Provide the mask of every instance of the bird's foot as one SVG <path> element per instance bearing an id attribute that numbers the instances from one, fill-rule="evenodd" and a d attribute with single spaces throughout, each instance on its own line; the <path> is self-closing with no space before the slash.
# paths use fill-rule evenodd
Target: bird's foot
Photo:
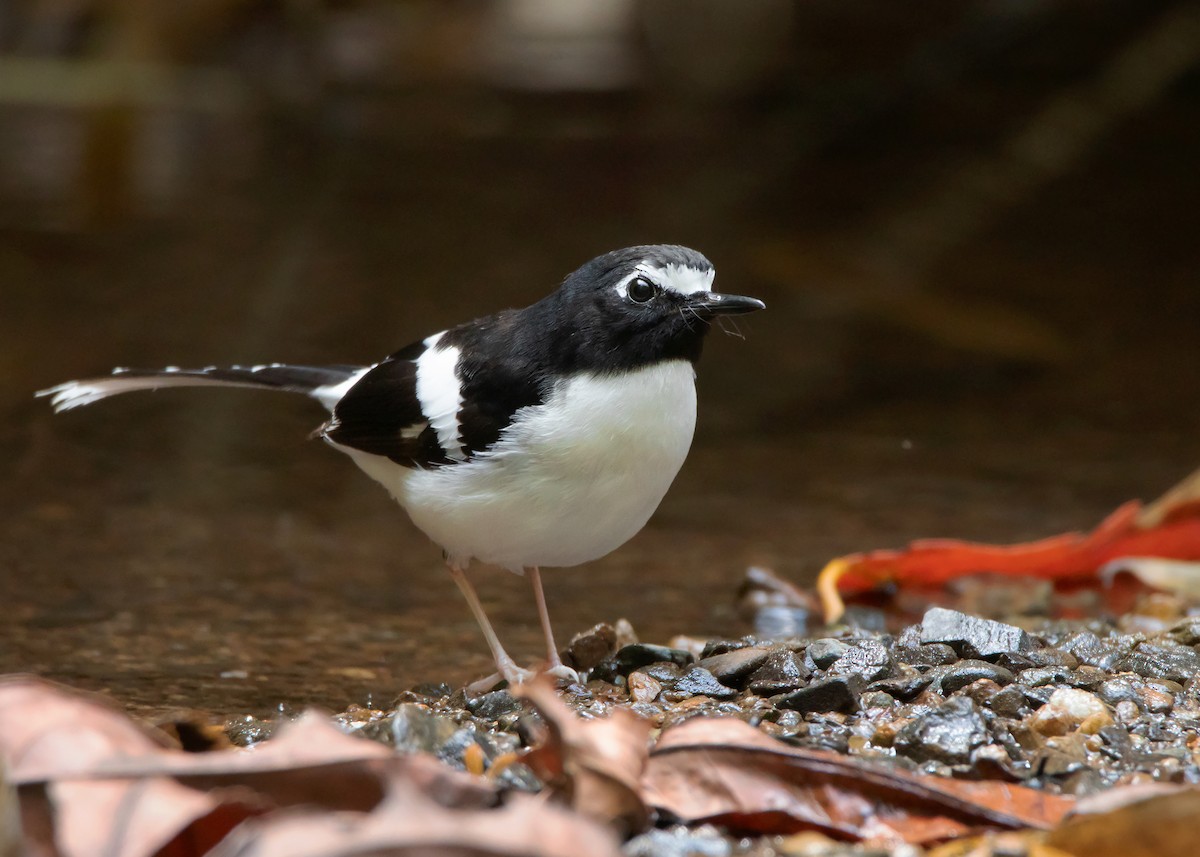
<path id="1" fill-rule="evenodd" d="M 563 683 L 580 683 L 580 677 L 577 672 L 561 663 L 551 665 L 543 670 L 527 670 L 511 662 L 498 665 L 499 671 L 468 685 L 465 689 L 472 694 L 479 694 L 491 691 L 503 680 L 511 687 L 520 684 L 527 683 L 540 674 L 548 675 Z"/>
<path id="2" fill-rule="evenodd" d="M 549 665 L 544 673 L 569 684 L 576 684 L 581 682 L 578 672 L 560 662 L 560 663 Z"/>

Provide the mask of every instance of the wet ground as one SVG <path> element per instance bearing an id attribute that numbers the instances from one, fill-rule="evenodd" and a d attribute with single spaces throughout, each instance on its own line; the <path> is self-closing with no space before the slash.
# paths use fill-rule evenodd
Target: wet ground
<path id="1" fill-rule="evenodd" d="M 110 693 L 137 709 L 267 713 L 281 706 L 378 704 L 419 681 L 464 682 L 489 670 L 486 649 L 433 548 L 374 483 L 334 452 L 304 438 L 322 417 L 312 403 L 269 394 L 193 391 L 133 396 L 55 418 L 33 390 L 121 365 L 370 361 L 462 318 L 538 298 L 575 265 L 613 246 L 672 240 L 702 248 L 716 263 L 722 288 L 765 298 L 769 312 L 738 322 L 745 339 L 713 335 L 701 366 L 701 422 L 690 460 L 650 526 L 625 547 L 585 568 L 546 574 L 549 603 L 559 635 L 627 616 L 645 640 L 746 633 L 734 596 L 747 565 L 762 564 L 803 583 L 834 555 L 931 535 L 1013 541 L 1092 525 L 1123 499 L 1154 496 L 1196 467 L 1200 251 L 1185 220 L 1195 215 L 1197 131 L 1186 110 L 1161 110 L 1120 129 L 1072 173 L 1041 188 L 902 287 L 878 277 L 865 287 L 857 263 L 880 208 L 899 212 L 955 150 L 906 139 L 834 156 L 749 162 L 760 143 L 776 155 L 788 145 L 778 126 L 737 127 L 659 141 L 578 137 L 540 141 L 520 138 L 319 146 L 280 157 L 254 182 L 199 194 L 185 219 L 84 237 L 8 233 L 0 238 L 0 449 L 1 672 L 30 671 Z M 537 655 L 539 636 L 524 581 L 480 569 L 474 576 L 504 640 L 523 659 Z M 1054 347 L 1002 350 L 955 317 L 936 320 L 943 304 L 1015 313 L 1045 332 Z"/>

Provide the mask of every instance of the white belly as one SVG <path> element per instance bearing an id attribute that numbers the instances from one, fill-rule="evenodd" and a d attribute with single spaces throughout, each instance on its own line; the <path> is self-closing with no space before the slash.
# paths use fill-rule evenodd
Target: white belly
<path id="1" fill-rule="evenodd" d="M 531 566 L 572 566 L 606 555 L 636 534 L 656 509 L 682 465 L 693 438 L 696 413 L 694 368 L 681 359 L 616 376 L 580 376 L 558 384 L 546 404 L 522 409 L 493 449 L 463 464 L 420 470 L 404 468 L 386 458 L 345 449 L 367 473 L 384 485 L 407 510 L 415 524 L 446 551 L 451 562 L 465 567 L 472 558 L 516 570 Z"/>

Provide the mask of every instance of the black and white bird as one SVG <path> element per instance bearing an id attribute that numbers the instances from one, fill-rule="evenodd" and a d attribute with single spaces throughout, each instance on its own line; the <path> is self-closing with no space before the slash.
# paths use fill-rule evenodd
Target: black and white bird
<path id="1" fill-rule="evenodd" d="M 332 414 L 315 434 L 351 458 L 403 506 L 415 524 L 439 546 L 488 643 L 500 675 L 512 683 L 529 677 L 503 649 L 464 571 L 472 559 L 529 575 L 547 647 L 548 673 L 572 678 L 554 643 L 540 580 L 540 567 L 571 567 L 606 555 L 636 535 L 656 509 L 683 464 L 693 437 L 696 418 L 695 364 L 713 317 L 764 309 L 758 299 L 713 292 L 714 267 L 701 253 L 680 246 L 653 245 L 621 249 L 595 258 L 568 276 L 556 291 L 524 309 L 502 311 L 428 336 L 373 365 L 296 366 L 287 364 L 147 370 L 119 368 L 106 377 L 65 383 L 41 392 L 58 412 L 80 407 L 120 393 L 174 387 L 219 385 L 273 389 L 306 394 Z"/>

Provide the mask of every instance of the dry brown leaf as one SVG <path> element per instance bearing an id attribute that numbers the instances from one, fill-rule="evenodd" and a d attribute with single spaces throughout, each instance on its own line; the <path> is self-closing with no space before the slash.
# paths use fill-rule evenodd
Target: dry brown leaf
<path id="1" fill-rule="evenodd" d="M 281 727 L 276 737 L 254 748 L 197 754 L 170 749 L 155 731 L 143 729 L 102 698 L 72 691 L 32 677 L 0 678 L 0 757 L 18 788 L 25 843 L 33 852 L 78 857 L 93 855 L 187 857 L 206 853 L 243 819 L 281 806 L 302 805 L 366 812 L 380 804 L 388 778 L 401 777 L 432 800 L 449 806 L 479 808 L 494 806 L 499 796 L 493 785 L 446 767 L 430 756 L 397 756 L 384 745 L 348 736 L 314 711 Z"/>
<path id="2" fill-rule="evenodd" d="M 387 798 L 370 814 L 348 813 L 303 814 L 286 812 L 247 823 L 216 850 L 211 857 L 347 857 L 366 854 L 437 855 L 441 857 L 593 857 L 621 857 L 617 839 L 612 830 L 580 815 L 552 805 L 534 797 L 516 794 L 500 809 L 481 811 L 447 809 L 430 800 L 411 781 L 395 779 L 389 783 Z"/>
<path id="3" fill-rule="evenodd" d="M 1119 788 L 1082 800 L 1074 813 L 1046 837 L 1046 844 L 1076 857 L 1169 857 L 1196 854 L 1196 820 L 1200 815 L 1200 788 L 1164 785 L 1150 785 Z"/>
<path id="4" fill-rule="evenodd" d="M 913 774 L 828 752 L 789 747 L 736 718 L 695 718 L 665 732 L 651 754 L 643 781 L 646 802 L 686 822 L 710 821 L 746 831 L 786 833 L 812 828 L 845 839 L 898 840 L 919 843 L 959 836 L 976 827 L 1046 829 L 1059 821 L 1074 804 L 1073 800 L 1003 783 L 965 782 Z"/>
<path id="5" fill-rule="evenodd" d="M 560 700 L 552 683 L 540 679 L 515 689 L 513 694 L 530 701 L 542 716 L 549 728 L 547 741 L 527 754 L 523 759 L 546 784 L 570 806 L 594 819 L 618 823 L 627 831 L 642 830 L 648 818 L 640 784 L 648 753 L 649 722 L 624 709 L 615 710 L 608 718 L 584 720 Z"/>

